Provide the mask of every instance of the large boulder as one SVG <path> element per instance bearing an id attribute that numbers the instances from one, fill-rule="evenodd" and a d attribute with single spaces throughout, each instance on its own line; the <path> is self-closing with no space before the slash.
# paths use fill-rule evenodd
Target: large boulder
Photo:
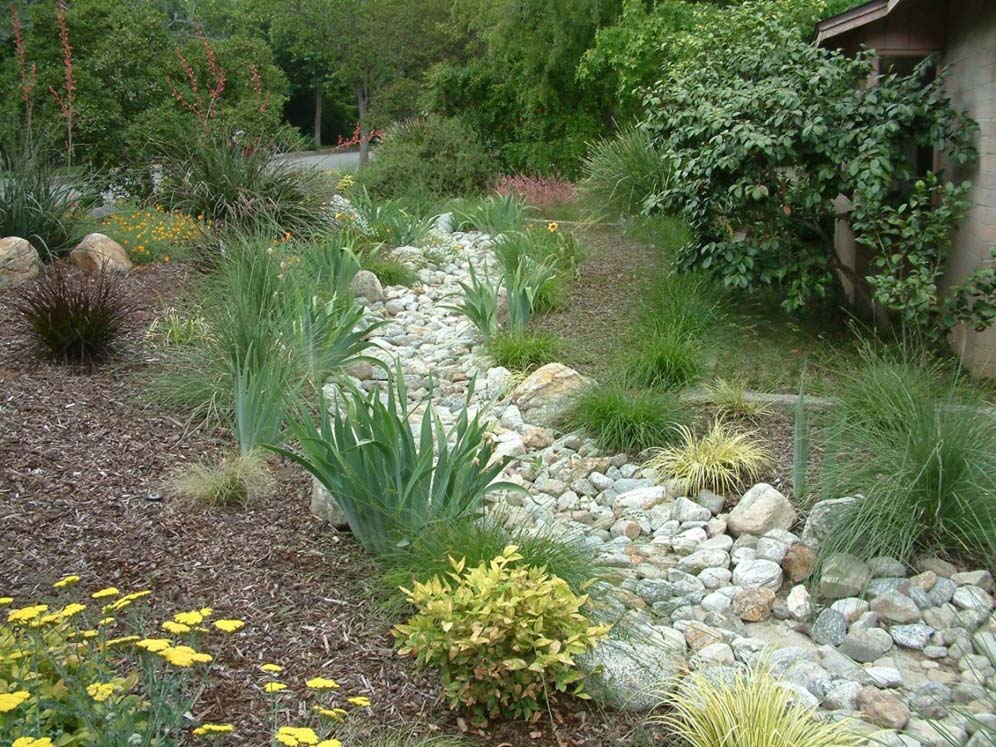
<path id="1" fill-rule="evenodd" d="M 860 596 L 865 587 L 870 579 L 871 572 L 866 563 L 857 556 L 846 554 L 835 554 L 827 557 L 820 570 L 820 577 L 818 588 L 820 595 L 828 599 L 834 600 Z"/>
<path id="2" fill-rule="evenodd" d="M 729 532 L 735 536 L 743 534 L 762 535 L 773 529 L 787 530 L 796 522 L 796 512 L 790 501 L 780 492 L 767 483 L 759 483 L 746 492 L 726 519 Z"/>
<path id="3" fill-rule="evenodd" d="M 28 241 L 22 238 L 14 236 L 0 239 L 0 288 L 16 286 L 38 275 L 41 263 L 37 251 Z"/>
<path id="4" fill-rule="evenodd" d="M 591 385 L 591 381 L 573 369 L 560 363 L 550 363 L 536 370 L 514 389 L 509 398 L 511 403 L 518 407 L 524 421 L 533 425 L 556 426 L 574 397 L 581 391 Z"/>
<path id="5" fill-rule="evenodd" d="M 350 287 L 355 297 L 359 299 L 363 299 L 370 303 L 381 302 L 384 298 L 383 288 L 379 279 L 373 272 L 366 270 L 359 270 L 351 282 Z"/>
<path id="6" fill-rule="evenodd" d="M 845 511 L 855 504 L 857 499 L 850 497 L 835 499 L 831 499 L 820 501 L 813 505 L 807 518 L 801 538 L 802 543 L 816 550 L 822 541 L 828 538 L 832 533 L 840 512 Z"/>
<path id="7" fill-rule="evenodd" d="M 91 233 L 85 237 L 70 254 L 70 259 L 73 264 L 85 271 L 108 271 L 123 272 L 132 269 L 133 265 L 124 248 L 118 243 L 104 234 L 98 233 Z"/>
<path id="8" fill-rule="evenodd" d="M 685 664 L 683 653 L 676 646 L 656 645 L 636 640 L 602 639 L 594 650 L 578 657 L 577 661 L 580 671 L 586 676 L 586 690 L 598 704 L 613 709 L 633 711 L 647 711 L 659 705 L 663 697 L 675 684 L 680 670 Z"/>

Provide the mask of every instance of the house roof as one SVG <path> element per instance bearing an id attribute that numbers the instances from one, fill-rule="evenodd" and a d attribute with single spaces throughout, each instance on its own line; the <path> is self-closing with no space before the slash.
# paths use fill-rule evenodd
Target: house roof
<path id="1" fill-rule="evenodd" d="M 905 0 L 872 0 L 864 4 L 818 22 L 816 29 L 816 41 L 820 46 L 827 40 L 886 17 L 898 6 L 902 4 Z"/>

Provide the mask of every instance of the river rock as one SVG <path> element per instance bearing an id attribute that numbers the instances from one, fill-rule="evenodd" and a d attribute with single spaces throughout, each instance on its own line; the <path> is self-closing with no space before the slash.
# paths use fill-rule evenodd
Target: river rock
<path id="1" fill-rule="evenodd" d="M 593 651 L 580 655 L 577 659 L 579 669 L 586 677 L 586 690 L 598 704 L 610 708 L 631 711 L 647 711 L 659 705 L 662 697 L 674 686 L 678 673 L 684 665 L 684 657 L 675 649 L 634 640 L 602 639 Z"/>
<path id="2" fill-rule="evenodd" d="M 759 483 L 747 491 L 727 517 L 727 523 L 730 533 L 736 536 L 744 534 L 762 535 L 772 529 L 790 529 L 796 519 L 796 512 L 789 500 L 780 492 L 767 483 Z"/>
<path id="3" fill-rule="evenodd" d="M 76 266 L 85 271 L 92 271 L 96 272 L 105 271 L 122 272 L 131 270 L 133 265 L 126 251 L 120 244 L 102 233 L 91 233 L 85 237 L 70 254 L 70 261 Z"/>
<path id="4" fill-rule="evenodd" d="M 573 369 L 559 363 L 550 363 L 536 370 L 517 386 L 509 396 L 510 403 L 517 405 L 526 423 L 554 427 L 560 422 L 574 397 L 591 384 L 589 380 Z"/>
<path id="5" fill-rule="evenodd" d="M 31 243 L 22 238 L 14 236 L 0 239 L 0 288 L 11 287 L 21 284 L 35 277 L 39 274 L 41 263 L 38 253 Z"/>

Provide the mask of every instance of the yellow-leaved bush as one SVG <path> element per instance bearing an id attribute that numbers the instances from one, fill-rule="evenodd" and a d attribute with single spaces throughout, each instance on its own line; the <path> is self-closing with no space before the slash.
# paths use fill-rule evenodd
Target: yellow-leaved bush
<path id="1" fill-rule="evenodd" d="M 418 611 L 406 624 L 398 625 L 394 631 L 401 654 L 414 656 L 419 666 L 437 668 L 441 674 L 444 693 L 453 709 L 467 710 L 477 725 L 495 718 L 526 718 L 542 708 L 546 699 L 564 691 L 586 699 L 581 675 L 576 666 L 575 657 L 589 650 L 608 632 L 608 626 L 593 625 L 582 611 L 588 600 L 587 595 L 576 595 L 565 581 L 541 568 L 519 565 L 522 558 L 515 546 L 508 546 L 492 561 L 467 570 L 463 561 L 450 560 L 454 569 L 446 580 L 437 576 L 425 583 L 415 583 L 412 590 L 402 590 Z"/>

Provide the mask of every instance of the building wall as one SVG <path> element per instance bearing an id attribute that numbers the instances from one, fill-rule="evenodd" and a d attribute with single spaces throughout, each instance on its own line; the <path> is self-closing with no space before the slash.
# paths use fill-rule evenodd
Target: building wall
<path id="1" fill-rule="evenodd" d="M 958 284 L 971 272 L 982 264 L 991 261 L 991 254 L 996 245 L 996 2 L 992 0 L 948 0 L 947 8 L 945 65 L 949 68 L 950 76 L 947 82 L 955 108 L 965 111 L 980 124 L 977 145 L 979 153 L 978 162 L 968 167 L 948 167 L 950 175 L 956 181 L 969 179 L 974 183 L 970 196 L 974 205 L 954 236 L 954 244 L 945 285 Z M 968 363 L 973 370 L 983 375 L 996 376 L 996 327 L 981 333 L 970 330 L 958 330 L 953 341 L 957 349 L 963 349 Z"/>

